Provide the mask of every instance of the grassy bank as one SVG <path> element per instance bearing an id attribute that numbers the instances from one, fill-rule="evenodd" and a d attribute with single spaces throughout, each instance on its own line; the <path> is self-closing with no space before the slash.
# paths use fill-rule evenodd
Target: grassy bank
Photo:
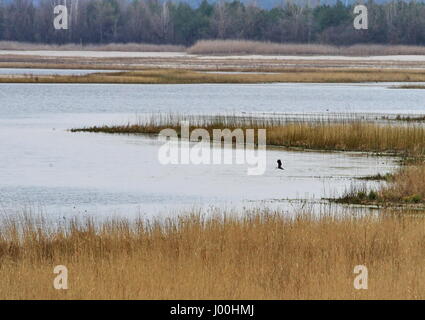
<path id="1" fill-rule="evenodd" d="M 206 219 L 198 215 L 190 215 L 170 220 L 164 224 L 122 221 L 103 223 L 97 226 L 90 220 L 74 221 L 60 227 L 52 227 L 28 218 L 1 223 L 0 246 L 0 299 L 233 299 L 404 299 L 423 299 L 425 291 L 425 271 L 423 267 L 425 238 L 424 219 L 412 217 L 387 215 L 361 218 L 328 216 L 316 218 L 306 214 L 290 220 L 283 214 L 268 212 L 250 212 L 240 219 L 219 216 Z M 54 290 L 53 285 L 53 267 L 64 264 L 69 270 L 68 290 Z M 353 283 L 355 276 L 353 270 L 356 265 L 366 265 L 369 272 L 368 290 L 354 290 Z"/>
<path id="2" fill-rule="evenodd" d="M 403 82 L 408 81 L 421 82 L 425 82 L 425 70 L 414 69 L 410 70 L 404 69 L 355 68 L 289 68 L 276 73 L 264 73 L 260 74 L 246 73 L 241 72 L 236 74 L 203 72 L 187 69 L 157 69 L 134 71 L 103 73 L 98 73 L 86 75 L 74 76 L 57 75 L 53 76 L 18 76 L 14 77 L 6 76 L 0 76 L 0 83 L 86 83 L 151 84 L 186 84 L 209 83 L 280 83 L 291 82 L 308 83 L 312 82 L 319 83 L 345 83 L 368 82 Z"/>
<path id="3" fill-rule="evenodd" d="M 209 131 L 211 138 L 213 129 L 222 129 L 227 128 L 231 130 L 238 128 L 245 130 L 249 128 L 256 129 L 263 128 L 267 130 L 267 145 L 323 150 L 358 151 L 381 153 L 390 153 L 408 156 L 425 155 L 425 128 L 419 125 L 409 124 L 402 126 L 394 126 L 358 121 L 335 122 L 327 121 L 322 121 L 311 123 L 303 121 L 295 122 L 288 122 L 284 119 L 259 119 L 230 116 L 219 116 L 210 118 L 198 117 L 182 117 L 170 115 L 144 121 L 134 124 L 80 128 L 72 129 L 73 132 L 94 132 L 128 134 L 158 134 L 162 129 L 171 128 L 180 133 L 180 121 L 185 119 L 189 121 L 191 131 L 197 128 L 203 128 Z"/>
<path id="4" fill-rule="evenodd" d="M 421 162 L 414 165 L 404 166 L 397 171 L 397 172 L 386 179 L 387 183 L 377 190 L 368 190 L 364 188 L 353 188 L 349 190 L 340 198 L 335 202 L 344 203 L 365 204 L 363 205 L 374 204 L 384 206 L 405 205 L 420 208 L 424 208 L 425 204 L 425 162 Z"/>
<path id="5" fill-rule="evenodd" d="M 246 54 L 257 55 L 335 55 L 356 56 L 391 55 L 425 55 L 425 47 L 421 46 L 389 45 L 364 44 L 348 46 L 338 46 L 315 44 L 277 43 L 241 40 L 203 40 L 198 42 L 187 50 L 187 53 L 208 55 L 212 54 L 225 55 L 242 55 Z"/>

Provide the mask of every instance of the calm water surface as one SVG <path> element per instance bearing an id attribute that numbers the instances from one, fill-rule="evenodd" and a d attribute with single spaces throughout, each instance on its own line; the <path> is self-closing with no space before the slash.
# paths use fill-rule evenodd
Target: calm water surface
<path id="1" fill-rule="evenodd" d="M 0 116 L 27 116 L 45 113 L 121 113 L 170 112 L 201 113 L 244 112 L 343 112 L 352 113 L 357 112 L 390 113 L 420 113 L 425 111 L 425 90 L 415 89 L 388 89 L 392 84 L 244 84 L 158 85 L 75 84 L 0 84 Z"/>
<path id="2" fill-rule="evenodd" d="M 236 208 L 268 205 L 276 207 L 288 207 L 288 200 L 308 199 L 315 200 L 339 194 L 354 184 L 364 184 L 354 177 L 391 172 L 396 166 L 394 158 L 374 157 L 353 153 L 300 152 L 277 149 L 267 150 L 267 170 L 263 176 L 247 176 L 245 165 L 161 165 L 158 160 L 159 140 L 142 136 L 113 135 L 67 132 L 69 128 L 103 124 L 123 123 L 145 113 L 167 112 L 212 114 L 230 112 L 276 113 L 283 112 L 322 112 L 327 109 L 334 112 L 420 113 L 424 111 L 425 90 L 396 90 L 380 84 L 368 85 L 277 84 L 257 85 L 54 85 L 0 84 L 0 206 L 5 210 L 18 210 L 24 207 L 38 208 L 52 215 L 86 214 L 91 215 L 161 215 L 186 209 L 215 207 Z M 283 160 L 286 171 L 275 170 L 277 158 Z"/>

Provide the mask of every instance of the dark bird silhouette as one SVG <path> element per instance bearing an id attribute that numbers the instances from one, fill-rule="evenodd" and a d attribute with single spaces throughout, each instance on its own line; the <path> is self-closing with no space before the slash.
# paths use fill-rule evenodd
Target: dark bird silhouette
<path id="1" fill-rule="evenodd" d="M 277 169 L 285 170 L 284 169 L 282 166 L 282 162 L 279 158 L 277 161 L 278 166 Z"/>

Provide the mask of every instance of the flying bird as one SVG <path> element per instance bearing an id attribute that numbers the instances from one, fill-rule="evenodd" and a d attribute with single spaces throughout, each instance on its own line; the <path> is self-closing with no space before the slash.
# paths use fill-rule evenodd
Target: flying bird
<path id="1" fill-rule="evenodd" d="M 278 166 L 277 169 L 285 170 L 284 169 L 282 166 L 282 162 L 279 158 L 277 161 Z"/>

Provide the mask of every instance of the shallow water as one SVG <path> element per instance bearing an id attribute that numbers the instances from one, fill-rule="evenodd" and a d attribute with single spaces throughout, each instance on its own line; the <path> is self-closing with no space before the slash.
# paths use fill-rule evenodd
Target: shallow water
<path id="1" fill-rule="evenodd" d="M 267 150 L 267 169 L 264 175 L 248 176 L 246 165 L 161 165 L 158 160 L 159 140 L 142 136 L 114 135 L 68 132 L 69 128 L 103 124 L 120 123 L 134 119 L 136 115 L 161 111 L 185 113 L 216 113 L 229 111 L 264 112 L 316 112 L 325 105 L 341 112 L 348 101 L 341 102 L 341 96 L 355 96 L 369 105 L 375 100 L 375 110 L 388 110 L 392 105 L 394 113 L 400 99 L 408 99 L 403 105 L 418 113 L 421 104 L 413 98 L 411 90 L 391 90 L 381 86 L 309 85 L 148 85 L 7 85 L 0 85 L 0 206 L 5 209 L 40 208 L 51 215 L 73 215 L 77 214 L 100 215 L 162 215 L 186 209 L 215 207 L 234 208 L 264 206 L 289 208 L 292 204 L 286 200 L 310 199 L 315 200 L 340 194 L 353 184 L 364 184 L 354 177 L 390 172 L 396 167 L 394 158 L 375 157 L 352 153 L 299 152 L 282 149 Z M 348 112 L 366 110 L 363 102 L 350 109 L 346 108 Z M 286 169 L 282 171 L 275 168 L 277 159 L 282 159 Z M 425 91 L 416 90 L 413 95 L 424 97 Z"/>
<path id="2" fill-rule="evenodd" d="M 391 84 L 231 84 L 161 85 L 76 84 L 0 84 L 0 117 L 32 116 L 47 113 L 134 113 L 158 112 L 177 113 L 207 113 L 211 114 L 226 112 L 284 112 L 307 113 L 311 112 L 338 113 L 370 112 L 375 113 L 425 113 L 425 90 L 415 89 L 388 89 Z"/>
<path id="3" fill-rule="evenodd" d="M 331 60 L 370 61 L 419 61 L 425 61 L 425 55 L 396 55 L 374 56 L 360 56 L 322 55 L 249 55 L 227 55 L 223 56 L 217 55 L 202 55 L 188 54 L 184 52 L 136 52 L 114 51 L 91 51 L 81 50 L 77 51 L 67 50 L 58 50 L 54 51 L 48 50 L 0 50 L 0 55 L 25 55 L 51 57 L 81 57 L 104 58 L 190 58 L 216 60 L 242 59 L 277 60 Z"/>

